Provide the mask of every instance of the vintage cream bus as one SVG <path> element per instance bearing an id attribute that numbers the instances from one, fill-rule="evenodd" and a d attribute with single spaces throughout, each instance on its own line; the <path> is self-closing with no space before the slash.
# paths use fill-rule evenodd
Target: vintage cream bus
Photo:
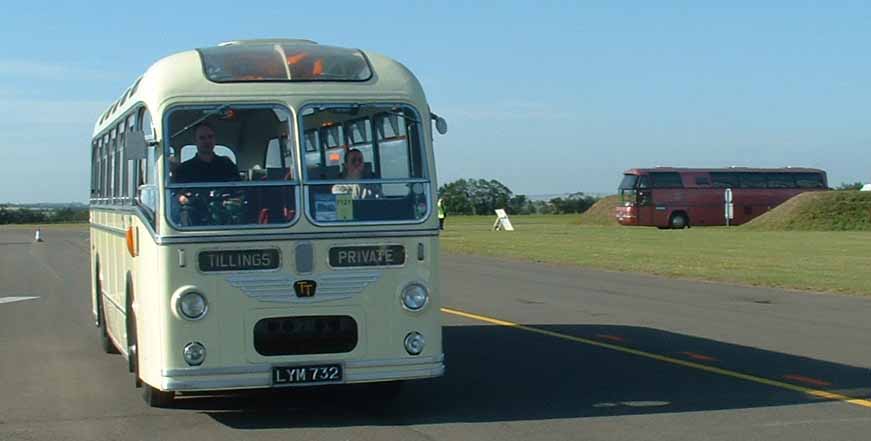
<path id="1" fill-rule="evenodd" d="M 381 383 L 383 391 L 395 391 L 399 381 L 440 376 L 445 370 L 440 320 L 438 223 L 435 214 L 436 174 L 432 147 L 433 125 L 443 134 L 447 124 L 430 110 L 419 82 L 404 65 L 372 52 L 321 45 L 305 40 L 246 40 L 174 54 L 156 62 L 99 117 L 93 135 L 90 226 L 93 312 L 105 351 L 122 353 L 146 401 L 153 406 L 169 406 L 177 396 L 207 391 L 350 383 Z"/>

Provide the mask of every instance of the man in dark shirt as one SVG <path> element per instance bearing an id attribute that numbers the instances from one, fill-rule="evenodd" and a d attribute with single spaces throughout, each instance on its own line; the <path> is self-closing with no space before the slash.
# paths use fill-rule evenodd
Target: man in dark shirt
<path id="1" fill-rule="evenodd" d="M 180 164 L 174 172 L 174 182 L 178 183 L 201 182 L 222 182 L 239 180 L 239 175 L 237 167 L 229 158 L 214 154 L 215 142 L 215 133 L 212 127 L 206 123 L 201 123 L 196 128 L 194 133 L 197 152 L 194 157 Z"/>
<path id="2" fill-rule="evenodd" d="M 194 135 L 197 151 L 194 157 L 178 165 L 173 172 L 173 182 L 178 183 L 223 182 L 239 180 L 238 168 L 229 158 L 215 154 L 215 131 L 208 123 L 201 123 L 195 128 Z M 179 222 L 183 225 L 203 225 L 209 223 L 214 214 L 210 208 L 209 199 L 201 193 L 199 197 L 192 191 L 179 191 L 177 198 L 179 209 Z"/>

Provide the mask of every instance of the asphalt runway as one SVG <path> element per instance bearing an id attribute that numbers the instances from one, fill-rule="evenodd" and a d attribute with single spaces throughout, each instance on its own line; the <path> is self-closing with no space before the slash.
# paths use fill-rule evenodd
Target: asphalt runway
<path id="1" fill-rule="evenodd" d="M 364 389 L 345 386 L 241 393 L 179 399 L 175 409 L 151 409 L 143 403 L 121 356 L 101 353 L 90 312 L 87 229 L 66 227 L 42 229 L 46 242 L 34 244 L 30 228 L 0 228 L 0 440 L 176 440 L 180 439 L 249 440 L 695 440 L 867 440 L 871 434 L 871 300 L 855 297 L 753 288 L 452 255 L 441 257 L 447 372 L 442 378 L 407 384 L 399 398 L 384 406 L 372 406 Z"/>

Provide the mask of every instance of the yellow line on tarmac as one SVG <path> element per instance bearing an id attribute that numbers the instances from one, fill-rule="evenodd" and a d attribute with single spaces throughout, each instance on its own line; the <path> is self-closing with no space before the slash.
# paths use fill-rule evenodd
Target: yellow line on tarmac
<path id="1" fill-rule="evenodd" d="M 802 393 L 816 397 L 871 408 L 871 401 L 864 399 L 855 398 L 832 392 L 810 388 L 756 376 L 670 357 L 611 344 L 533 327 L 449 308 L 441 308 L 442 312 L 453 315 L 501 326 L 509 327 L 571 341 L 665 362 L 711 373 Z"/>

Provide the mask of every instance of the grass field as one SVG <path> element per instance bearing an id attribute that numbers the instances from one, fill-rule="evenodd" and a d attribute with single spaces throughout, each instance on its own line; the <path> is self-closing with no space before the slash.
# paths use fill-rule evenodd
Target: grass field
<path id="1" fill-rule="evenodd" d="M 516 216 L 511 218 L 516 232 L 490 232 L 495 217 L 452 216 L 448 218 L 441 240 L 443 251 L 451 253 L 484 255 L 532 261 L 576 265 L 589 268 L 654 274 L 675 277 L 794 289 L 871 295 L 871 232 L 746 231 L 739 228 L 712 227 L 683 230 L 659 230 L 655 228 L 578 225 L 578 215 Z"/>

